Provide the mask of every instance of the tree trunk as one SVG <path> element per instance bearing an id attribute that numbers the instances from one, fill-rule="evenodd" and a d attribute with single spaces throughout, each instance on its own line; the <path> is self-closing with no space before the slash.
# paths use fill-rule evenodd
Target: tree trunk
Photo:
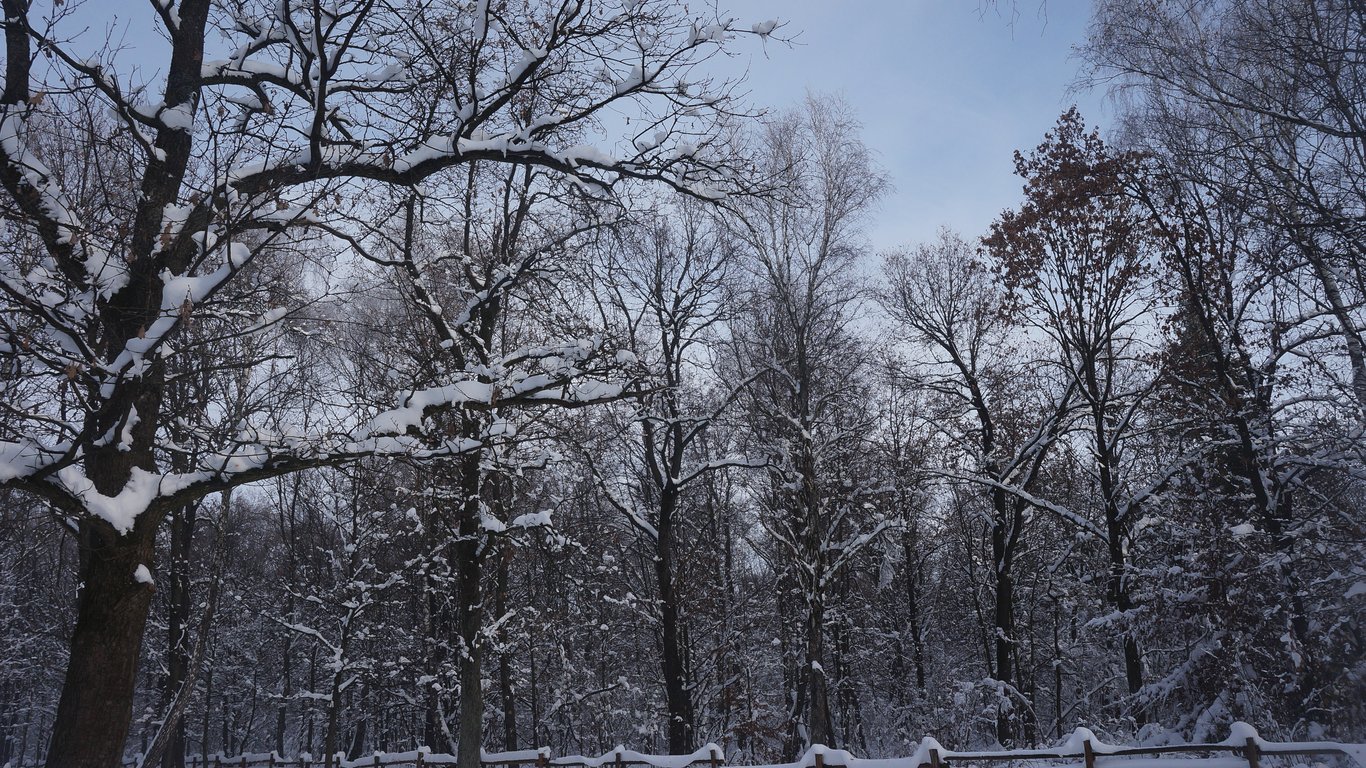
<path id="1" fill-rule="evenodd" d="M 71 640 L 67 671 L 56 713 L 46 765 L 50 768 L 107 768 L 121 764 L 131 719 L 137 669 L 144 629 L 154 589 L 152 585 L 134 581 L 134 573 L 140 564 L 151 568 L 156 532 L 156 515 L 142 515 L 128 534 L 121 534 L 102 519 L 84 518 L 79 524 L 81 590 L 78 599 L 78 614 Z"/>
<path id="2" fill-rule="evenodd" d="M 836 747 L 828 696 L 827 680 L 822 661 L 824 654 L 824 634 L 823 630 L 825 607 L 823 595 L 816 594 L 810 605 L 807 627 L 806 666 L 805 673 L 807 677 L 809 743 Z"/>
<path id="3" fill-rule="evenodd" d="M 168 710 L 175 700 L 189 673 L 190 651 L 188 643 L 189 620 L 191 603 L 190 586 L 190 565 L 196 516 L 196 505 L 187 505 L 171 514 L 171 528 L 168 609 L 168 649 L 166 686 L 163 692 L 164 708 Z M 162 768 L 184 768 L 186 747 L 185 743 L 186 723 L 181 717 L 175 725 L 161 762 Z"/>
<path id="4" fill-rule="evenodd" d="M 903 541 L 903 553 L 906 565 L 908 612 L 908 622 L 912 645 L 912 658 L 914 667 L 916 687 L 923 695 L 926 689 L 926 681 L 924 641 L 921 623 L 919 591 L 920 567 L 912 544 L 909 538 Z"/>
<path id="5" fill-rule="evenodd" d="M 511 661 L 511 654 L 504 648 L 499 655 L 499 667 L 498 672 L 503 724 L 503 748 L 508 751 L 518 750 L 517 713 Z M 510 543 L 505 543 L 500 557 L 496 578 L 495 612 L 499 619 L 507 615 L 509 567 L 514 551 Z"/>
<path id="6" fill-rule="evenodd" d="M 282 653 L 282 677 L 283 681 L 281 699 L 280 703 L 277 709 L 274 739 L 276 752 L 281 755 L 285 755 L 285 736 L 287 728 L 288 710 L 288 704 L 293 695 L 292 680 L 292 648 L 293 632 L 287 632 L 284 637 Z M 289 607 L 292 616 L 292 606 Z"/>
<path id="7" fill-rule="evenodd" d="M 670 755 L 690 754 L 693 750 L 693 717 L 690 694 L 687 689 L 682 651 L 680 641 L 679 608 L 674 579 L 674 564 L 673 519 L 676 506 L 677 490 L 666 486 L 661 501 L 655 562 L 661 614 L 662 665 L 665 687 L 668 722 L 668 746 Z"/>
<path id="8" fill-rule="evenodd" d="M 992 529 L 992 551 L 996 585 L 993 617 L 995 677 L 1005 688 L 1004 695 L 1008 698 L 1012 697 L 1015 681 L 1013 658 L 1012 654 L 1015 635 L 1012 560 L 1006 521 L 1008 503 L 1002 491 L 996 490 L 994 496 L 996 517 Z M 998 741 L 1002 746 L 1010 747 L 1016 739 L 1015 722 L 1012 703 L 1010 707 L 999 704 L 996 728 Z"/>
<path id="9" fill-rule="evenodd" d="M 483 644 L 481 636 L 484 612 L 481 580 L 486 541 L 480 517 L 482 479 L 481 452 L 472 452 L 461 459 L 461 481 L 463 496 L 458 511 L 457 529 L 459 538 L 452 549 L 455 560 L 458 599 L 459 663 L 459 714 L 457 756 L 459 768 L 480 768 L 483 733 L 484 704 L 482 690 L 482 666 Z M 467 436 L 477 438 L 480 427 L 475 419 L 468 418 L 464 430 Z"/>

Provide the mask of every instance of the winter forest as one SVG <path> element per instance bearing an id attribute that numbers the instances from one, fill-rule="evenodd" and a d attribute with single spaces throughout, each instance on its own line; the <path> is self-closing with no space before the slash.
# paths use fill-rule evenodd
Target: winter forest
<path id="1" fill-rule="evenodd" d="M 478 768 L 483 753 L 547 748 L 555 755 L 596 755 L 616 747 L 683 756 L 711 743 L 735 766 L 797 760 L 816 743 L 867 757 L 909 756 L 927 735 L 961 750 L 1059 745 L 1078 727 L 1119 745 L 1220 742 L 1240 720 L 1275 740 L 1366 742 L 1366 5 L 1356 0 L 1097 0 L 1077 62 L 1084 83 L 1112 98 L 1118 117 L 1103 131 L 1074 107 L 1011 158 L 1021 193 L 988 227 L 877 249 L 867 236 L 893 185 L 848 101 L 819 91 L 784 109 L 758 108 L 727 57 L 763 49 L 768 67 L 805 54 L 791 23 L 683 0 L 157 0 L 126 4 L 159 46 L 120 45 L 77 0 L 5 0 L 0 139 L 0 766 L 181 768 L 203 755 L 265 753 L 316 766 L 423 747 Z"/>

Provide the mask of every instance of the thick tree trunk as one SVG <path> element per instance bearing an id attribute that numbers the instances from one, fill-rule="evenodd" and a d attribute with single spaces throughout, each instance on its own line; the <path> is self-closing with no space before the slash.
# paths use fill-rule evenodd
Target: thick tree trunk
<path id="1" fill-rule="evenodd" d="M 156 529 L 155 516 L 144 515 L 129 534 L 121 535 L 105 520 L 86 518 L 80 522 L 79 539 L 82 553 L 80 571 L 82 586 L 78 600 L 78 615 L 71 639 L 69 660 L 53 728 L 51 744 L 46 763 L 49 768 L 107 768 L 121 764 L 131 719 L 136 675 L 142 640 L 154 586 L 133 580 L 139 564 L 151 569 Z"/>
<path id="2" fill-rule="evenodd" d="M 1116 525 L 1111 524 L 1109 534 L 1110 568 L 1107 591 L 1110 596 L 1110 602 L 1115 609 L 1126 614 L 1132 611 L 1134 607 L 1128 583 L 1128 567 L 1127 560 Z M 1136 640 L 1134 627 L 1126 627 L 1122 643 L 1127 690 L 1131 697 L 1139 693 L 1144 683 L 1144 675 L 1141 653 Z M 1142 708 L 1135 708 L 1133 712 L 1138 724 L 1146 723 L 1146 711 Z"/>
<path id="3" fill-rule="evenodd" d="M 824 620 L 825 606 L 823 596 L 817 595 L 812 602 L 808 613 L 806 655 L 806 670 L 808 698 L 807 718 L 810 743 L 836 747 L 829 702 L 827 680 L 822 661 L 824 654 Z"/>

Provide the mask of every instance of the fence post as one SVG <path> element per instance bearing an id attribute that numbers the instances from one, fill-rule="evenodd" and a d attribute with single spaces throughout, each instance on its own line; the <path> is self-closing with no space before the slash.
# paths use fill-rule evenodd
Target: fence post
<path id="1" fill-rule="evenodd" d="M 548 768 L 548 748 L 544 751 L 538 750 L 536 764 L 537 768 Z"/>
<path id="2" fill-rule="evenodd" d="M 1259 768 L 1259 748 L 1256 741 L 1252 736 L 1246 739 L 1246 745 L 1244 754 L 1249 764 L 1249 768 Z"/>
<path id="3" fill-rule="evenodd" d="M 711 768 L 719 768 L 720 764 L 720 761 L 717 749 L 714 745 L 709 748 L 710 763 Z M 1256 766 L 1252 767 L 1256 768 Z"/>
<path id="4" fill-rule="evenodd" d="M 1092 743 L 1089 739 L 1084 742 L 1084 750 L 1085 768 L 1095 768 L 1095 754 L 1092 747 Z"/>
<path id="5" fill-rule="evenodd" d="M 424 761 L 424 757 L 425 753 L 419 750 L 417 754 L 417 758 L 415 762 L 416 768 L 422 768 Z"/>
<path id="6" fill-rule="evenodd" d="M 815 755 L 815 768 L 824 768 L 824 756 L 823 752 L 817 752 Z"/>
<path id="7" fill-rule="evenodd" d="M 931 748 L 929 752 L 930 756 L 930 765 L 934 768 L 941 768 L 942 765 L 938 748 Z"/>
<path id="8" fill-rule="evenodd" d="M 623 753 L 621 749 L 618 749 L 616 753 L 616 768 L 623 768 Z"/>

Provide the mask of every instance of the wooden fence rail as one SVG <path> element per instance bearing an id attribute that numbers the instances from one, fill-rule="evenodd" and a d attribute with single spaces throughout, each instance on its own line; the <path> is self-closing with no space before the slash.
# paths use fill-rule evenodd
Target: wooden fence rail
<path id="1" fill-rule="evenodd" d="M 1366 768 L 1366 745 L 1331 742 L 1269 742 L 1259 739 L 1248 725 L 1234 728 L 1234 736 L 1224 742 L 1141 747 L 1111 746 L 1100 741 L 1082 728 L 1058 748 L 990 751 L 956 751 L 946 749 L 932 739 L 925 739 L 914 755 L 900 758 L 858 758 L 846 752 L 815 745 L 795 763 L 760 766 L 726 765 L 723 750 L 711 743 L 691 755 L 672 756 L 642 754 L 619 748 L 599 757 L 572 756 L 552 757 L 548 749 L 485 754 L 480 768 L 623 768 L 641 766 L 648 768 L 926 768 L 966 768 L 978 764 L 1070 761 L 1075 768 L 1097 768 L 1098 761 L 1106 761 L 1108 768 L 1149 768 L 1180 768 L 1132 758 L 1188 756 L 1202 760 L 1200 768 L 1263 768 L 1263 757 L 1323 756 L 1349 760 L 1357 768 Z M 306 754 L 288 759 L 272 753 L 236 755 L 186 756 L 189 768 L 420 768 L 457 765 L 456 755 L 419 750 L 395 753 L 379 753 L 349 761 L 339 755 L 330 761 Z M 126 768 L 140 768 L 140 759 L 125 761 Z"/>

